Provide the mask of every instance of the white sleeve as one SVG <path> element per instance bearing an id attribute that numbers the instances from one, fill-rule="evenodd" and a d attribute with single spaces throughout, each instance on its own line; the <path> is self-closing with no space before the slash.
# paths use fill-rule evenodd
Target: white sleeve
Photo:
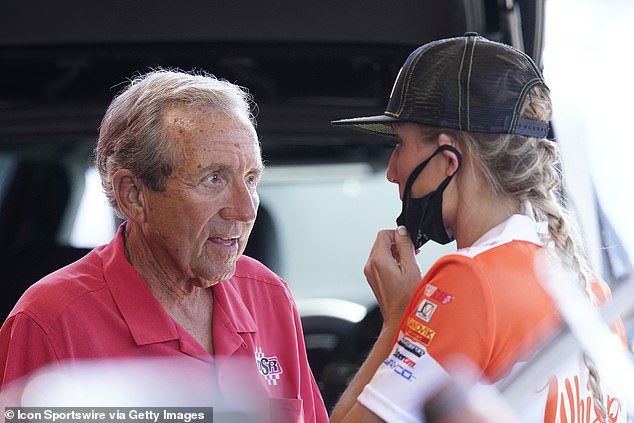
<path id="1" fill-rule="evenodd" d="M 364 389 L 358 398 L 359 402 L 378 416 L 388 422 L 425 422 L 423 411 L 424 404 L 450 377 L 444 368 L 428 355 L 426 348 L 419 343 L 404 336 L 401 331 L 398 340 L 387 359 L 380 365 L 371 381 Z"/>

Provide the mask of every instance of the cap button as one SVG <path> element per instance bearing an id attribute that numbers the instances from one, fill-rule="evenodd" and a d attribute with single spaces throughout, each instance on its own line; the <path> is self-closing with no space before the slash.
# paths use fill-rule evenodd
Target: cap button
<path id="1" fill-rule="evenodd" d="M 470 36 L 476 37 L 480 35 L 476 32 L 467 32 L 463 35 L 466 37 L 472 37 Z"/>

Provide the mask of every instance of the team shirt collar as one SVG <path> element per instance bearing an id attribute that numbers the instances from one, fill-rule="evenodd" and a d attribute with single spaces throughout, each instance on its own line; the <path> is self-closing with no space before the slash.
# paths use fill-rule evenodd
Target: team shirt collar
<path id="1" fill-rule="evenodd" d="M 513 241 L 524 241 L 543 246 L 543 240 L 544 236 L 540 230 L 539 224 L 529 216 L 518 214 L 514 214 L 504 221 L 488 231 L 474 243 L 471 247 L 484 247 L 502 244 Z"/>

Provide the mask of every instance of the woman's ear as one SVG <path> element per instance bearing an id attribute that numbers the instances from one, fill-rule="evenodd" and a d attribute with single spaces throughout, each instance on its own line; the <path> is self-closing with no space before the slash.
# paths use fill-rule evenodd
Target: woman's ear
<path id="1" fill-rule="evenodd" d="M 128 220 L 139 222 L 144 220 L 145 216 L 145 208 L 143 192 L 143 186 L 139 179 L 135 177 L 133 173 L 126 169 L 120 169 L 112 175 L 112 185 L 114 194 L 118 205 L 122 212 Z"/>
<path id="2" fill-rule="evenodd" d="M 457 154 L 453 151 L 449 150 L 444 150 L 440 153 L 447 159 L 446 175 L 449 176 L 453 175 L 458 169 L 460 165 L 460 159 Z M 456 149 L 461 155 L 462 153 L 456 144 L 455 139 L 449 135 L 442 132 L 438 137 L 438 146 L 449 145 Z"/>

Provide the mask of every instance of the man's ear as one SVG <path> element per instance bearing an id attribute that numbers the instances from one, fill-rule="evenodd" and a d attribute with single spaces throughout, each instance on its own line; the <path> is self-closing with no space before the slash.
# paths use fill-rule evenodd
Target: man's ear
<path id="1" fill-rule="evenodd" d="M 440 153 L 447 159 L 446 175 L 449 176 L 453 175 L 458 169 L 460 165 L 460 160 L 457 155 L 453 151 L 449 150 L 444 150 Z M 449 134 L 441 133 L 438 137 L 438 142 L 437 140 L 439 146 L 446 145 L 451 145 L 462 154 L 455 141 Z"/>
<path id="2" fill-rule="evenodd" d="M 129 220 L 139 222 L 145 220 L 145 208 L 143 192 L 143 186 L 140 180 L 134 176 L 132 172 L 126 169 L 120 169 L 112 175 L 112 183 L 114 194 L 120 209 Z"/>

